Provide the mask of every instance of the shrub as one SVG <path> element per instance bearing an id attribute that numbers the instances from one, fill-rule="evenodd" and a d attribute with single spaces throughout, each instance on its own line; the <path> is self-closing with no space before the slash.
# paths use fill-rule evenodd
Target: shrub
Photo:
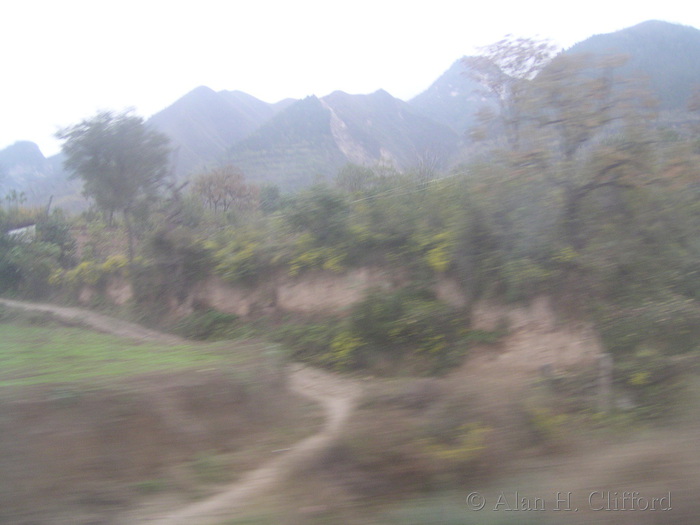
<path id="1" fill-rule="evenodd" d="M 346 235 L 350 210 L 347 200 L 342 194 L 325 185 L 316 185 L 299 194 L 295 199 L 290 207 L 287 219 L 290 226 L 297 231 L 310 233 L 318 245 L 330 245 L 342 242 Z"/>
<path id="2" fill-rule="evenodd" d="M 531 430 L 537 442 L 542 444 L 549 448 L 555 448 L 566 441 L 567 424 L 570 420 L 570 416 L 546 406 L 537 406 L 529 405 L 524 408 L 525 414 Z"/>
<path id="3" fill-rule="evenodd" d="M 332 341 L 334 341 L 341 328 L 341 323 L 337 320 L 331 319 L 324 322 L 286 324 L 274 330 L 271 334 L 273 338 L 291 349 L 293 358 L 322 365 L 337 364 L 327 356 Z"/>
<path id="4" fill-rule="evenodd" d="M 452 264 L 452 255 L 454 243 L 450 232 L 432 233 L 429 234 L 417 235 L 414 241 L 415 245 L 415 251 L 421 256 L 421 262 L 429 268 L 433 273 L 443 273 L 447 271 Z"/>
<path id="5" fill-rule="evenodd" d="M 267 262 L 263 258 L 261 241 L 253 236 L 230 232 L 223 237 L 208 242 L 204 245 L 211 251 L 214 264 L 214 272 L 228 282 L 232 284 L 244 282 L 254 282 L 262 270 L 268 267 Z"/>
<path id="6" fill-rule="evenodd" d="M 204 311 L 195 312 L 179 321 L 174 328 L 175 332 L 184 337 L 197 340 L 206 340 L 229 339 L 234 337 L 238 317 L 233 314 L 229 314 L 213 309 L 209 309 Z"/>
<path id="7" fill-rule="evenodd" d="M 489 434 L 494 430 L 490 427 L 477 423 L 472 422 L 463 424 L 458 427 L 449 441 L 445 442 L 434 438 L 430 438 L 423 440 L 422 444 L 427 453 L 438 461 L 450 463 L 452 468 L 463 468 L 468 467 L 470 463 L 479 457 L 480 452 L 486 448 Z"/>
<path id="8" fill-rule="evenodd" d="M 396 292 L 388 293 L 377 291 L 370 292 L 365 299 L 353 307 L 348 323 L 348 333 L 357 341 L 353 346 L 353 352 L 363 354 L 345 362 L 363 363 L 367 361 L 366 356 L 372 353 L 381 353 L 398 358 L 404 355 L 418 356 L 432 363 L 430 367 L 432 372 L 437 372 L 455 364 L 463 355 L 466 349 L 460 311 L 436 300 L 431 292 L 424 290 L 403 289 Z"/>
<path id="9" fill-rule="evenodd" d="M 330 351 L 322 357 L 323 362 L 327 363 L 333 367 L 339 369 L 348 369 L 354 367 L 358 364 L 358 354 L 362 351 L 365 344 L 361 339 L 355 336 L 349 330 L 343 330 L 334 337 L 330 346 Z"/>
<path id="10" fill-rule="evenodd" d="M 53 273 L 50 278 L 51 284 L 56 285 L 68 286 L 75 288 L 85 285 L 92 286 L 100 286 L 104 285 L 109 277 L 119 275 L 126 275 L 128 268 L 128 261 L 126 257 L 119 255 L 109 256 L 103 263 L 99 263 L 93 260 L 86 260 L 69 270 L 59 270 Z"/>
<path id="11" fill-rule="evenodd" d="M 414 372 L 427 373 L 438 373 L 458 363 L 464 354 L 470 333 L 462 329 L 462 319 L 461 312 L 436 300 L 430 291 L 407 289 L 389 293 L 378 291 L 369 292 L 365 299 L 355 305 L 347 318 L 330 320 L 322 323 L 303 323 L 283 326 L 275 331 L 277 340 L 291 347 L 296 358 L 342 370 L 365 368 L 376 368 L 389 364 L 395 365 L 408 357 Z"/>
<path id="12" fill-rule="evenodd" d="M 529 258 L 518 258 L 506 262 L 501 269 L 505 281 L 506 291 L 506 298 L 511 301 L 516 301 L 528 299 L 543 291 L 543 287 L 551 276 L 551 272 L 541 266 Z"/>
<path id="13" fill-rule="evenodd" d="M 654 350 L 647 348 L 643 348 L 631 355 L 620 359 L 615 363 L 615 381 L 616 389 L 630 395 L 637 415 L 643 418 L 657 418 L 668 414 L 671 409 L 678 404 L 678 399 L 682 390 L 683 382 L 682 369 L 670 358 Z"/>
<path id="14" fill-rule="evenodd" d="M 36 229 L 38 240 L 56 245 L 60 250 L 60 261 L 64 268 L 76 263 L 74 261 L 74 256 L 76 248 L 76 242 L 71 233 L 71 225 L 60 212 L 55 211 L 53 214 L 37 222 Z"/>
<path id="15" fill-rule="evenodd" d="M 700 337 L 700 307 L 693 300 L 683 297 L 672 296 L 646 300 L 633 307 L 625 307 L 609 306 L 599 313 L 598 324 L 605 346 L 613 353 L 630 353 L 644 344 L 651 344 L 666 354 L 675 354 L 684 353 L 697 348 Z"/>
<path id="16" fill-rule="evenodd" d="M 0 256 L 0 290 L 16 291 L 34 298 L 45 296 L 51 283 L 51 276 L 55 274 L 60 267 L 60 248 L 54 244 L 38 241 L 27 242 L 6 240 L 0 243 L 5 245 L 3 252 Z"/>
<path id="17" fill-rule="evenodd" d="M 332 245 L 316 246 L 312 236 L 307 233 L 299 236 L 293 246 L 293 254 L 289 264 L 289 273 L 293 276 L 297 275 L 304 270 L 311 269 L 322 269 L 337 272 L 342 272 L 345 268 L 345 261 L 347 257 L 347 253 L 342 246 Z"/>

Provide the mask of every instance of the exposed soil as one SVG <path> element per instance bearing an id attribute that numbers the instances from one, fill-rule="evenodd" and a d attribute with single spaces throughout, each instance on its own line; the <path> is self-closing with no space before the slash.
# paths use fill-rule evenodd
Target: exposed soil
<path id="1" fill-rule="evenodd" d="M 145 512 L 141 515 L 130 514 L 123 523 L 194 524 L 215 523 L 228 516 L 252 497 L 272 487 L 275 483 L 329 444 L 338 433 L 348 417 L 359 394 L 359 387 L 352 382 L 322 371 L 298 365 L 291 365 L 288 370 L 289 387 L 292 392 L 319 403 L 325 412 L 326 422 L 320 432 L 297 443 L 211 497 L 180 508 L 170 506 L 167 512 L 159 511 Z M 47 312 L 69 323 L 85 325 L 100 331 L 128 338 L 171 344 L 182 344 L 187 342 L 178 337 L 153 331 L 137 325 L 81 309 L 0 299 L 0 304 L 27 311 Z"/>
<path id="2" fill-rule="evenodd" d="M 251 498 L 268 490 L 277 482 L 308 461 L 331 443 L 337 436 L 352 410 L 359 393 L 358 385 L 319 370 L 294 364 L 290 369 L 290 387 L 293 392 L 306 397 L 321 404 L 326 412 L 326 423 L 320 432 L 297 443 L 288 450 L 270 460 L 213 496 L 184 507 L 166 512 L 161 511 L 151 514 L 130 517 L 126 523 L 152 523 L 162 525 L 196 525 L 212 523 L 219 523 L 247 504 Z"/>

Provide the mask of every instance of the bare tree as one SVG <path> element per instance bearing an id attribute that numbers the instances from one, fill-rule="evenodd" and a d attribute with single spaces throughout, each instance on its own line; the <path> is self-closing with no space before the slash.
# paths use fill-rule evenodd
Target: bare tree
<path id="1" fill-rule="evenodd" d="M 193 187 L 194 193 L 202 198 L 205 204 L 215 212 L 221 211 L 225 212 L 233 207 L 247 209 L 257 206 L 259 194 L 257 186 L 245 182 L 244 174 L 238 168 L 229 165 L 214 168 L 207 172 L 197 175 L 194 180 Z"/>

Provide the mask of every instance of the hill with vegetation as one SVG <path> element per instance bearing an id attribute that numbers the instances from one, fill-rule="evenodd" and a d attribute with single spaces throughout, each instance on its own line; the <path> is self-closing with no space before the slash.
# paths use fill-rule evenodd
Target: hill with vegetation
<path id="1" fill-rule="evenodd" d="M 226 156 L 246 173 L 256 172 L 251 178 L 262 184 L 270 183 L 277 184 L 281 183 L 287 188 L 298 188 L 308 184 L 315 177 L 321 175 L 330 176 L 344 163 L 344 155 L 333 139 L 330 129 L 330 112 L 317 97 L 311 96 L 294 103 L 245 139 L 231 146 Z"/>
<path id="2" fill-rule="evenodd" d="M 228 153 L 227 160 L 242 169 L 251 181 L 276 185 L 287 190 L 306 187 L 320 176 L 330 179 L 347 163 L 369 166 L 383 164 L 399 170 L 414 168 L 429 159 L 443 166 L 455 150 L 458 142 L 456 134 L 449 129 L 415 113 L 407 104 L 382 91 L 369 95 L 350 95 L 339 91 L 322 98 L 310 97 L 296 103 L 280 113 L 247 138 L 233 145 Z"/>
<path id="3" fill-rule="evenodd" d="M 565 53 L 604 55 L 621 54 L 628 57 L 628 61 L 620 71 L 620 75 L 633 76 L 640 76 L 649 83 L 652 93 L 660 102 L 663 109 L 669 110 L 686 111 L 691 94 L 700 86 L 700 71 L 697 66 L 700 61 L 700 30 L 693 27 L 659 21 L 649 21 L 613 33 L 593 36 L 571 47 Z"/>

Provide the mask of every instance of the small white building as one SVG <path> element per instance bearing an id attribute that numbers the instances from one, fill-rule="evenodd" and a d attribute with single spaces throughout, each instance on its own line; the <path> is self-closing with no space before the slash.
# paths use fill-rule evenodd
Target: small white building
<path id="1" fill-rule="evenodd" d="M 11 230 L 7 232 L 7 235 L 12 238 L 19 240 L 19 241 L 28 243 L 32 241 L 36 238 L 36 224 L 28 226 Z"/>

